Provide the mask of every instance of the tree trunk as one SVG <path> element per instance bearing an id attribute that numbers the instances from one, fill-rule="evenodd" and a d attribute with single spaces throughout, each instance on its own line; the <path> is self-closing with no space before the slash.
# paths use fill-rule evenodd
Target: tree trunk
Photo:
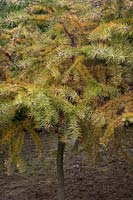
<path id="1" fill-rule="evenodd" d="M 64 183 L 64 176 L 63 161 L 64 152 L 65 144 L 61 141 L 61 137 L 59 133 L 58 135 L 58 142 L 57 157 L 57 172 L 58 188 L 58 200 L 64 200 L 65 198 Z"/>

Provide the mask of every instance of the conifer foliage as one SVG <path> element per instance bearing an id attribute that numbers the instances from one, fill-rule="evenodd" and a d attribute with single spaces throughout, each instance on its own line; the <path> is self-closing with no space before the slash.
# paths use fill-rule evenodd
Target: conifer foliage
<path id="1" fill-rule="evenodd" d="M 14 163 L 21 172 L 24 170 L 24 162 L 21 156 L 21 150 L 25 140 L 25 134 L 30 134 L 41 153 L 41 141 L 36 130 L 38 128 L 52 132 L 58 135 L 57 171 L 59 186 L 58 200 L 64 200 L 63 171 L 63 153 L 66 144 L 72 149 L 79 143 L 81 149 L 87 151 L 91 159 L 95 161 L 99 152 L 99 148 L 104 147 L 106 149 L 112 144 L 111 140 L 121 140 L 123 137 L 124 126 L 132 125 L 133 120 L 131 100 L 132 102 L 132 84 L 131 77 L 133 62 L 133 49 L 132 6 L 132 1 L 128 1 L 118 0 L 114 1 L 110 0 L 108 5 L 106 0 L 102 1 L 85 1 L 83 2 L 75 0 L 71 1 L 67 0 L 59 1 L 46 0 L 34 1 L 12 1 L 0 0 L 0 6 L 1 11 L 0 18 L 0 147 L 8 146 L 8 156 L 6 163 L 9 173 Z M 126 140 L 130 140 L 127 136 Z"/>

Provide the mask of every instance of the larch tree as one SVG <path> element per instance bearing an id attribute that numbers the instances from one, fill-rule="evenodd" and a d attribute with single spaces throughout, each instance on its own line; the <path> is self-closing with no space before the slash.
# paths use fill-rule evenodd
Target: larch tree
<path id="1" fill-rule="evenodd" d="M 133 34 L 131 14 L 131 1 L 111 1 L 107 6 L 107 1 L 87 1 L 83 2 L 74 0 L 54 1 L 24 1 L 19 3 L 19 1 L 2 4 L 4 6 L 3 13 L 0 18 L 0 90 L 0 147 L 8 146 L 8 156 L 6 163 L 9 173 L 13 164 L 22 172 L 24 169 L 24 163 L 21 157 L 21 151 L 25 134 L 29 133 L 35 142 L 41 154 L 41 141 L 36 130 L 38 128 L 57 134 L 58 139 L 57 156 L 58 196 L 58 200 L 65 200 L 64 185 L 63 158 L 65 146 L 68 145 L 75 150 L 80 144 L 82 149 L 87 151 L 90 158 L 95 162 L 98 157 L 99 150 L 102 146 L 106 149 L 112 145 L 113 139 L 121 151 L 126 158 L 131 159 L 121 143 L 123 136 L 126 140 L 130 139 L 124 135 L 124 124 L 132 124 L 132 96 L 131 91 L 132 87 L 131 76 L 133 62 L 132 47 L 132 40 Z"/>

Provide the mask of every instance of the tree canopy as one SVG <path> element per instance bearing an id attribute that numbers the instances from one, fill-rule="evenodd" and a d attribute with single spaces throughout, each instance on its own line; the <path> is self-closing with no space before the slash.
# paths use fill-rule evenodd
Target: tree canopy
<path id="1" fill-rule="evenodd" d="M 71 0 L 56 1 L 52 0 L 24 1 L 0 1 L 1 16 L 0 14 L 0 138 L 0 146 L 7 144 L 8 148 L 8 159 L 6 163 L 9 169 L 14 162 L 20 171 L 23 170 L 23 161 L 20 156 L 25 134 L 29 133 L 37 145 L 41 153 L 41 142 L 36 130 L 39 128 L 56 134 L 60 133 L 60 139 L 64 144 L 68 144 L 73 148 L 78 140 L 83 150 L 87 150 L 91 158 L 96 159 L 98 150 L 102 145 L 106 149 L 115 138 L 120 145 L 121 139 L 126 136 L 123 134 L 124 126 L 131 124 L 133 119 L 132 110 L 132 85 L 133 47 L 132 40 L 133 36 L 132 19 L 132 1 L 115 0 L 115 1 L 110 0 L 107 5 L 107 0 L 101 1 L 83 1 Z M 130 138 L 126 137 L 130 146 L 131 144 Z"/>

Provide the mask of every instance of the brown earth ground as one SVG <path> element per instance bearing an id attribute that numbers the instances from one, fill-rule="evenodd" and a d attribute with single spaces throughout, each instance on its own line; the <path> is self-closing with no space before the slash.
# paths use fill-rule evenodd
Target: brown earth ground
<path id="1" fill-rule="evenodd" d="M 126 162 L 115 160 L 107 163 L 101 162 L 97 167 L 93 167 L 88 164 L 85 153 L 81 153 L 77 155 L 73 155 L 69 153 L 66 153 L 64 167 L 65 165 L 65 184 L 66 196 L 65 200 L 133 200 L 133 177 L 132 168 Z M 55 140 L 52 135 L 49 137 L 43 136 L 44 146 L 43 160 L 36 159 L 38 156 L 31 139 L 28 139 L 23 152 L 27 164 L 26 167 L 26 172 L 20 175 L 16 170 L 13 175 L 8 176 L 5 169 L 2 167 L 3 159 L 2 152 L 0 158 L 1 167 L 0 168 L 0 200 L 56 200 L 56 191 L 57 187 L 56 178 Z"/>

